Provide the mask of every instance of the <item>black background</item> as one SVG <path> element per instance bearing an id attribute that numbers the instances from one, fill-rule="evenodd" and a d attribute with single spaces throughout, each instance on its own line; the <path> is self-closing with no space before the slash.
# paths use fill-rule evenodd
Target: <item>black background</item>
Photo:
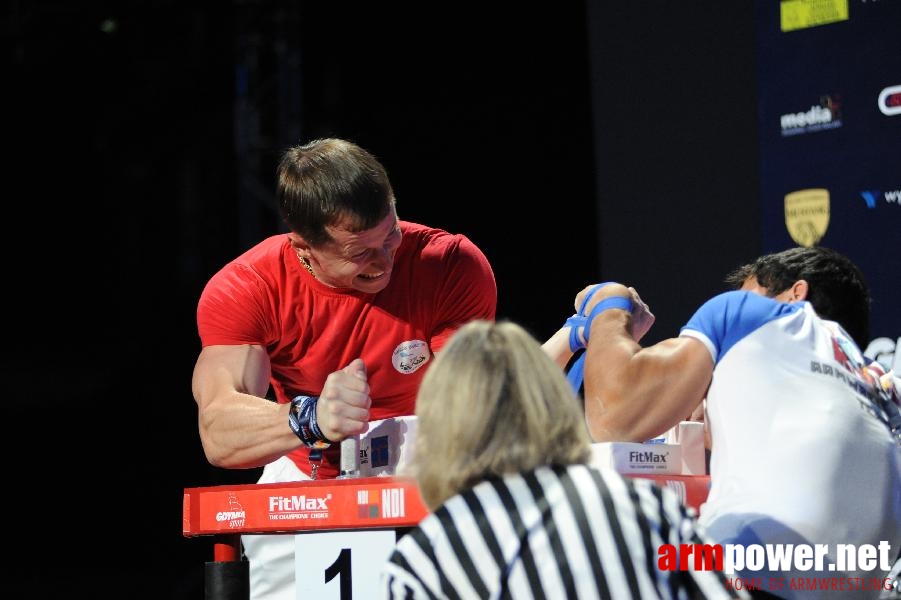
<path id="1" fill-rule="evenodd" d="M 517 320 L 543 340 L 571 314 L 574 294 L 587 283 L 612 278 L 635 284 L 659 318 L 650 340 L 672 336 L 699 302 L 720 288 L 724 272 L 759 252 L 751 3 L 560 3 L 527 7 L 520 3 L 454 2 L 434 5 L 330 2 L 7 2 L 3 30 L 4 65 L 6 324 L 2 370 L 7 407 L 6 588 L 14 597 L 201 598 L 203 562 L 212 558 L 211 538 L 183 539 L 180 520 L 183 488 L 255 480 L 256 471 L 225 471 L 207 466 L 199 443 L 189 379 L 199 347 L 194 321 L 195 302 L 206 279 L 234 255 L 281 228 L 271 205 L 275 161 L 284 147 L 328 134 L 353 139 L 382 159 L 394 183 L 400 217 L 468 234 L 492 261 L 499 287 L 499 317 Z"/>

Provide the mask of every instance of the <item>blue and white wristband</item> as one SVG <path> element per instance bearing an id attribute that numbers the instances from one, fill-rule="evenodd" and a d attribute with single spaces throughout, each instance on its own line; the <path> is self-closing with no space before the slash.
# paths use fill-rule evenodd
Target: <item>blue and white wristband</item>
<path id="1" fill-rule="evenodd" d="M 291 400 L 291 407 L 289 411 L 289 426 L 296 436 L 309 448 L 316 450 L 320 450 L 330 447 L 332 442 L 325 437 L 317 423 L 316 408 L 319 397 L 299 395 Z"/>

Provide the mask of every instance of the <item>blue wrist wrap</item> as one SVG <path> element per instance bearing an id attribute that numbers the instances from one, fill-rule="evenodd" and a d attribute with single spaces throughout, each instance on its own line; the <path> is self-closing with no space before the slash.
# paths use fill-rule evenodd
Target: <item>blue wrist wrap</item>
<path id="1" fill-rule="evenodd" d="M 322 433 L 317 421 L 316 412 L 318 397 L 300 395 L 292 399 L 289 414 L 289 426 L 296 436 L 309 448 L 319 450 L 330 447 L 331 443 Z"/>
<path id="2" fill-rule="evenodd" d="M 633 306 L 631 298 L 617 296 L 606 298 L 598 303 L 591 311 L 587 317 L 582 317 L 584 320 L 584 338 L 587 345 L 592 322 L 597 315 L 609 309 L 620 309 L 625 310 L 631 313 Z M 587 355 L 583 353 L 570 367 L 566 375 L 569 382 L 576 393 L 580 394 L 584 378 L 584 366 Z M 570 335 L 570 343 L 572 348 L 573 342 L 573 332 L 577 330 L 574 326 Z M 581 307 L 584 311 L 585 303 Z"/>
<path id="3" fill-rule="evenodd" d="M 604 282 L 594 286 L 586 295 L 579 307 L 578 312 L 567 319 L 564 326 L 570 328 L 569 337 L 569 344 L 571 352 L 575 352 L 585 347 L 588 337 L 588 331 L 589 315 L 584 314 L 585 309 L 593 296 L 597 291 L 613 282 Z M 584 327 L 582 338 L 580 340 L 579 329 Z"/>
<path id="4" fill-rule="evenodd" d="M 614 296 L 605 299 L 599 302 L 592 310 L 587 318 L 584 336 L 587 345 L 591 324 L 595 317 L 602 312 L 611 309 L 620 309 L 625 310 L 631 313 L 633 306 L 631 299 L 625 297 Z"/>

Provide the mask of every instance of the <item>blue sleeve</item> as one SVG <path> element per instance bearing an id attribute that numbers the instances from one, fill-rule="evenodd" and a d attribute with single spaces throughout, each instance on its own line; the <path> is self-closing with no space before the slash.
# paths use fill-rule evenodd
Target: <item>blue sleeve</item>
<path id="1" fill-rule="evenodd" d="M 703 304 L 680 330 L 680 334 L 687 334 L 698 338 L 691 332 L 696 332 L 705 338 L 714 356 L 714 362 L 718 363 L 731 347 L 746 336 L 769 322 L 802 309 L 804 303 L 785 303 L 748 291 L 729 291 L 714 297 Z"/>

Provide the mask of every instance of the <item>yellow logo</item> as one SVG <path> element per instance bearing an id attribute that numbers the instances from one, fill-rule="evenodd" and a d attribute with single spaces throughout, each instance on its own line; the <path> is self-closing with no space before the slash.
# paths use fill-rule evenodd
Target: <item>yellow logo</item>
<path id="1" fill-rule="evenodd" d="M 830 215 L 830 204 L 829 193 L 827 189 L 818 188 L 814 189 L 799 190 L 788 194 L 784 198 L 786 228 L 794 241 L 801 246 L 808 247 L 815 246 L 824 235 L 828 227 Z"/>
<path id="2" fill-rule="evenodd" d="M 848 0 L 780 0 L 780 27 L 782 32 L 787 32 L 819 26 L 849 20 Z"/>

